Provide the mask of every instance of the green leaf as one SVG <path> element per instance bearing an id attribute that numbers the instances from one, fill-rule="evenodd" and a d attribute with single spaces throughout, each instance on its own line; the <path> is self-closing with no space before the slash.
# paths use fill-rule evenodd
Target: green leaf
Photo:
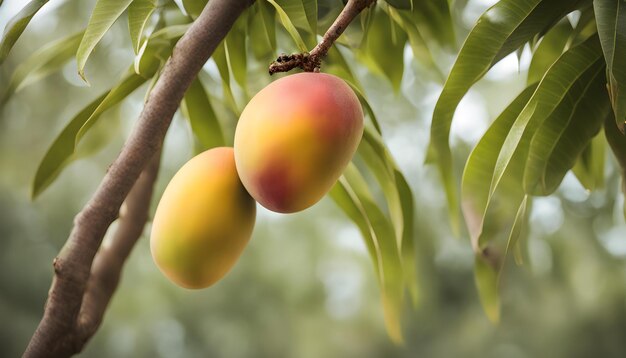
<path id="1" fill-rule="evenodd" d="M 625 129 L 626 115 L 626 3 L 622 0 L 594 0 L 593 2 L 598 32 L 607 66 L 608 87 L 610 98 L 613 108 L 618 126 L 623 133 Z"/>
<path id="2" fill-rule="evenodd" d="M 476 254 L 474 268 L 475 280 L 482 306 L 490 321 L 498 324 L 500 317 L 500 301 L 498 293 L 498 272 L 488 260 L 479 254 Z"/>
<path id="3" fill-rule="evenodd" d="M 191 125 L 192 130 L 199 142 L 200 146 L 203 151 L 211 148 L 225 145 L 225 141 L 221 126 L 214 111 L 210 101 L 209 96 L 199 79 L 196 77 L 185 94 L 182 103 L 183 114 L 187 117 Z"/>
<path id="4" fill-rule="evenodd" d="M 570 35 L 573 30 L 569 21 L 562 21 L 555 26 L 544 36 L 533 54 L 533 56 L 529 67 L 527 83 L 529 84 L 539 82 L 548 69 L 560 56 L 565 49 L 570 39 Z"/>
<path id="5" fill-rule="evenodd" d="M 374 127 L 379 134 L 382 133 L 380 125 L 374 112 L 371 106 L 365 96 L 357 86 L 351 82 L 346 81 L 354 91 L 359 99 L 360 103 L 365 107 L 365 111 L 368 115 Z"/>
<path id="6" fill-rule="evenodd" d="M 249 43 L 254 54 L 257 59 L 264 60 L 270 57 L 275 57 L 276 47 L 275 12 L 274 8 L 268 5 L 268 3 L 264 1 L 256 1 L 253 7 L 254 11 L 249 12 L 251 17 L 248 32 L 250 39 Z"/>
<path id="7" fill-rule="evenodd" d="M 574 83 L 562 101 L 538 128 L 531 141 L 524 176 L 524 188 L 527 193 L 537 195 L 548 195 L 556 189 L 569 169 L 573 167 L 577 159 L 591 140 L 600 130 L 604 119 L 610 109 L 608 97 L 604 91 L 605 87 L 604 74 L 604 64 L 602 60 L 598 60 L 596 64 L 581 77 L 579 81 Z"/>
<path id="8" fill-rule="evenodd" d="M 5 28 L 2 40 L 0 44 L 0 64 L 2 64 L 10 52 L 12 48 L 23 32 L 33 17 L 49 0 L 32 0 L 8 22 Z"/>
<path id="9" fill-rule="evenodd" d="M 208 2 L 208 0 L 182 0 L 182 3 L 185 10 L 191 17 L 191 18 L 195 20 L 200 14 L 201 13 Z"/>
<path id="10" fill-rule="evenodd" d="M 579 19 L 575 27 L 570 36 L 568 47 L 576 45 L 597 33 L 597 26 L 595 20 L 595 16 L 591 2 L 592 1 L 587 0 L 588 6 L 581 8 L 581 14 Z"/>
<path id="11" fill-rule="evenodd" d="M 567 13 L 574 6 L 572 0 L 502 0 L 486 11 L 480 18 L 466 40 L 453 67 L 435 107 L 431 128 L 431 140 L 429 146 L 428 158 L 436 161 L 445 188 L 453 229 L 458 230 L 458 202 L 456 185 L 452 170 L 452 158 L 448 142 L 452 119 L 458 104 L 471 87 L 475 83 L 497 62 L 546 29 Z"/>
<path id="12" fill-rule="evenodd" d="M 391 17 L 407 34 L 409 43 L 411 47 L 414 57 L 420 62 L 429 68 L 436 71 L 438 75 L 440 75 L 443 79 L 443 75 L 436 64 L 431 52 L 424 38 L 419 31 L 416 22 L 411 17 L 411 13 L 390 8 L 388 12 Z"/>
<path id="13" fill-rule="evenodd" d="M 324 60 L 323 67 L 324 65 L 324 71 L 335 75 L 343 79 L 350 84 L 353 89 L 356 88 L 362 94 L 363 90 L 362 86 L 354 74 L 350 66 L 345 58 L 339 49 L 337 45 L 330 48 Z"/>
<path id="14" fill-rule="evenodd" d="M 579 157 L 572 169 L 572 171 L 580 183 L 586 190 L 591 191 L 604 186 L 604 181 L 606 145 L 606 140 L 603 134 L 600 133 L 595 136 Z"/>
<path id="15" fill-rule="evenodd" d="M 370 143 L 372 136 L 368 136 L 362 140 L 359 146 L 358 151 L 359 156 L 363 159 L 369 169 L 373 174 L 381 188 L 385 197 L 390 217 L 396 236 L 398 247 L 401 246 L 404 222 L 403 221 L 403 214 L 402 207 L 398 190 L 396 186 L 395 172 L 388 169 L 393 166 L 385 152 L 381 153 L 377 152 Z"/>
<path id="16" fill-rule="evenodd" d="M 46 188 L 53 182 L 67 164 L 72 161 L 78 142 L 87 129 L 93 126 L 102 113 L 109 109 L 121 101 L 147 80 L 145 78 L 133 73 L 129 73 L 124 77 L 120 83 L 109 91 L 90 103 L 74 117 L 70 121 L 55 140 L 48 150 L 38 167 L 34 180 L 32 188 L 32 197 L 35 198 Z"/>
<path id="17" fill-rule="evenodd" d="M 622 178 L 622 192 L 626 197 L 626 136 L 620 131 L 614 118 L 614 114 L 610 113 L 605 119 L 604 130 L 605 136 L 614 155 L 619 165 Z M 626 217 L 626 201 L 624 202 L 623 213 L 625 219 Z"/>
<path id="18" fill-rule="evenodd" d="M 490 193 L 495 191 L 506 169 L 510 164 L 515 153 L 521 153 L 522 158 L 527 158 L 530 142 L 538 127 L 550 116 L 560 116 L 569 114 L 562 112 L 574 104 L 568 105 L 568 94 L 577 81 L 590 80 L 589 71 L 595 72 L 602 56 L 602 53 L 597 35 L 565 52 L 550 68 L 544 77 L 530 100 L 518 117 L 507 137 L 498 158 L 494 172 Z"/>
<path id="19" fill-rule="evenodd" d="M 502 273 L 506 259 L 511 251 L 516 247 L 518 247 L 520 237 L 522 236 L 522 232 L 524 228 L 528 221 L 528 216 L 529 212 L 527 209 L 529 205 L 528 203 L 530 200 L 528 195 L 525 195 L 521 203 L 515 216 L 515 219 L 509 235 L 504 257 L 500 268 L 498 274 L 498 286 L 502 275 Z"/>
<path id="20" fill-rule="evenodd" d="M 506 137 L 517 117 L 526 105 L 537 87 L 537 84 L 533 84 L 520 93 L 494 121 L 470 154 L 463 173 L 462 182 L 462 209 L 475 252 L 479 252 L 482 245 L 483 229 L 487 214 L 487 210 L 490 203 L 490 185 L 500 150 L 505 141 Z M 513 202 L 512 198 L 522 196 L 521 187 L 514 193 L 508 192 L 506 203 Z M 517 170 L 518 173 L 523 170 L 524 164 L 523 162 L 518 164 L 521 170 Z M 519 181 L 519 177 L 514 178 Z"/>
<path id="21" fill-rule="evenodd" d="M 84 68 L 89 57 L 95 47 L 117 19 L 130 4 L 134 0 L 98 0 L 92 13 L 84 35 L 76 54 L 78 72 L 82 79 L 87 82 L 84 72 Z"/>
<path id="22" fill-rule="evenodd" d="M 523 229 L 528 220 L 528 196 L 524 196 L 519 205 L 509 235 L 503 259 L 498 257 L 498 252 L 492 249 L 483 249 L 475 254 L 475 280 L 482 306 L 487 316 L 492 322 L 497 324 L 500 319 L 500 303 L 499 288 L 504 268 L 509 251 L 513 248 L 519 248 L 519 240 Z"/>
<path id="23" fill-rule="evenodd" d="M 121 82 L 110 90 L 110 91 L 104 99 L 82 126 L 76 135 L 76 145 L 78 144 L 85 134 L 95 123 L 103 112 L 120 102 L 128 96 L 144 83 L 148 80 L 144 77 L 136 74 L 130 69 L 129 72 Z"/>
<path id="24" fill-rule="evenodd" d="M 231 87 L 230 82 L 230 74 L 226 52 L 225 48 L 225 44 L 223 41 L 216 49 L 213 54 L 212 57 L 216 64 L 222 80 L 222 84 L 224 97 L 225 102 L 228 106 L 234 113 L 239 114 L 240 111 L 234 98 Z"/>
<path id="25" fill-rule="evenodd" d="M 448 0 L 438 0 L 418 1 L 412 0 L 413 6 L 411 12 L 412 18 L 423 37 L 429 39 L 435 39 L 441 46 L 455 47 L 456 43 L 453 23 Z"/>
<path id="26" fill-rule="evenodd" d="M 133 48 L 136 54 L 138 53 L 141 45 L 141 38 L 145 27 L 156 7 L 156 0 L 133 0 L 131 4 L 128 7 L 128 21 L 129 31 Z"/>
<path id="27" fill-rule="evenodd" d="M 349 219 L 355 223 L 363 238 L 377 277 L 379 284 L 382 284 L 382 274 L 379 261 L 379 256 L 366 215 L 359 200 L 354 195 L 353 190 L 348 191 L 349 185 L 344 179 L 338 181 L 329 192 L 329 195 L 340 209 L 346 214 Z"/>
<path id="28" fill-rule="evenodd" d="M 388 4 L 395 8 L 400 9 L 409 10 L 413 8 L 413 1 L 411 0 L 385 0 Z"/>
<path id="29" fill-rule="evenodd" d="M 317 33 L 317 0 L 275 0 L 277 2 L 289 17 L 295 26 L 296 27 L 309 32 L 315 36 Z"/>
<path id="30" fill-rule="evenodd" d="M 287 31 L 290 35 L 301 52 L 307 52 L 308 50 L 303 39 L 294 25 L 288 15 L 276 1 L 272 0 L 266 0 L 273 5 L 277 12 L 280 20 L 283 26 Z"/>
<path id="31" fill-rule="evenodd" d="M 358 54 L 360 59 L 370 67 L 373 71 L 383 75 L 387 78 L 395 90 L 399 90 L 404 68 L 404 47 L 407 40 L 407 36 L 389 17 L 384 11 L 374 11 L 372 22 L 367 36 Z"/>
<path id="32" fill-rule="evenodd" d="M 372 197 L 367 187 L 365 180 L 354 165 L 350 164 L 340 180 L 348 190 L 353 192 L 353 198 L 360 203 L 369 226 L 372 235 L 375 240 L 381 275 L 383 308 L 387 330 L 391 338 L 396 342 L 402 342 L 401 322 L 401 313 L 403 306 L 404 280 L 402 264 L 392 224 L 387 219 Z"/>
<path id="33" fill-rule="evenodd" d="M 83 34 L 81 31 L 80 33 L 69 36 L 56 41 L 49 44 L 36 51 L 30 56 L 19 64 L 12 76 L 2 98 L 2 103 L 6 102 L 12 95 L 28 85 L 46 77 L 46 76 L 59 70 L 73 57 L 77 49 Z"/>
<path id="34" fill-rule="evenodd" d="M 154 75 L 163 64 L 164 64 L 171 54 L 174 46 L 178 39 L 183 36 L 191 24 L 185 24 L 183 25 L 174 25 L 162 28 L 152 33 L 150 37 L 144 41 L 137 54 L 134 61 L 134 72 L 146 78 L 153 78 L 153 82 L 158 78 Z"/>
<path id="35" fill-rule="evenodd" d="M 228 64 L 235 80 L 246 93 L 247 89 L 247 66 L 246 33 L 247 23 L 246 19 L 242 15 L 236 22 L 233 27 L 229 32 L 224 42 Z"/>
<path id="36" fill-rule="evenodd" d="M 403 216 L 403 225 L 401 245 L 402 265 L 403 263 L 405 280 L 414 307 L 416 307 L 419 301 L 418 281 L 417 272 L 417 266 L 414 239 L 414 208 L 413 195 L 410 187 L 405 177 L 397 168 L 394 172 L 396 182 L 396 186 L 399 193 Z"/>

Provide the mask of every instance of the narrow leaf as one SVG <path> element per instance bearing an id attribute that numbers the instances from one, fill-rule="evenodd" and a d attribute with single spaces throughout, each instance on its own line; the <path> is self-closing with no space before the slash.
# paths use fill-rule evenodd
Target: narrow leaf
<path id="1" fill-rule="evenodd" d="M 572 31 L 571 24 L 567 21 L 562 21 L 555 26 L 544 36 L 533 54 L 533 56 L 529 67 L 527 83 L 529 84 L 539 82 L 548 69 L 560 56 L 565 49 L 567 44 L 570 39 L 569 37 Z"/>
<path id="2" fill-rule="evenodd" d="M 607 66 L 608 88 L 611 101 L 618 126 L 623 133 L 625 131 L 626 113 L 626 2 L 623 0 L 594 0 L 593 2 L 598 32 Z"/>
<path id="3" fill-rule="evenodd" d="M 514 248 L 518 246 L 520 237 L 522 236 L 522 232 L 528 220 L 528 215 L 529 211 L 527 210 L 528 204 L 530 200 L 528 195 L 525 195 L 520 205 L 518 210 L 511 230 L 509 236 L 504 257 L 498 275 L 498 286 L 503 273 L 504 265 L 509 254 Z"/>
<path id="4" fill-rule="evenodd" d="M 403 218 L 403 225 L 401 247 L 402 262 L 404 269 L 404 274 L 407 287 L 414 307 L 416 307 L 419 301 L 418 281 L 417 272 L 417 266 L 414 239 L 414 219 L 415 211 L 412 191 L 405 177 L 399 170 L 395 170 L 396 185 L 398 190 L 401 203 Z"/>
<path id="5" fill-rule="evenodd" d="M 391 165 L 388 161 L 385 153 L 379 154 L 370 144 L 368 140 L 365 139 L 361 141 L 358 150 L 358 154 L 364 161 L 369 169 L 373 174 L 381 188 L 385 197 L 389 213 L 396 235 L 396 240 L 399 248 L 401 246 L 404 222 L 403 221 L 403 214 L 402 207 L 398 190 L 396 186 L 395 172 L 388 169 Z M 373 138 L 371 136 L 367 138 Z"/>
<path id="6" fill-rule="evenodd" d="M 481 78 L 493 65 L 539 33 L 545 30 L 568 12 L 576 4 L 570 0 L 502 0 L 487 10 L 480 18 L 466 40 L 453 67 L 435 107 L 431 128 L 431 137 L 428 158 L 435 159 L 444 184 L 453 228 L 458 227 L 458 202 L 456 185 L 452 171 L 452 159 L 448 140 L 453 115 L 459 103 L 471 86 Z"/>
<path id="7" fill-rule="evenodd" d="M 141 45 L 141 38 L 145 27 L 156 7 L 156 0 L 133 0 L 131 4 L 128 7 L 128 23 L 131 40 L 135 53 L 137 54 Z"/>
<path id="8" fill-rule="evenodd" d="M 209 99 L 210 97 L 197 77 L 192 83 L 190 87 L 185 94 L 183 101 L 183 112 L 190 122 L 192 130 L 198 140 L 202 150 L 206 150 L 211 148 L 225 145 L 224 136 L 219 122 Z"/>
<path id="9" fill-rule="evenodd" d="M 490 193 L 495 191 L 506 169 L 515 153 L 522 153 L 522 158 L 526 158 L 530 141 L 539 126 L 551 115 L 562 116 L 562 108 L 568 108 L 568 104 L 558 107 L 566 99 L 573 85 L 582 78 L 590 80 L 589 71 L 592 67 L 597 66 L 602 54 L 597 35 L 564 53 L 550 68 L 544 77 L 527 105 L 518 117 L 507 137 L 498 158 L 494 172 Z"/>
<path id="10" fill-rule="evenodd" d="M 200 14 L 201 13 L 208 2 L 208 0 L 182 0 L 182 3 L 184 8 L 187 13 L 191 18 L 195 20 Z"/>
<path id="11" fill-rule="evenodd" d="M 61 69 L 74 55 L 77 49 L 83 34 L 82 32 L 77 34 L 66 37 L 51 43 L 34 52 L 33 54 L 19 64 L 12 76 L 0 102 L 4 103 L 16 92 L 29 85 Z"/>
<path id="12" fill-rule="evenodd" d="M 407 33 L 409 43 L 411 47 L 414 57 L 421 63 L 431 69 L 436 71 L 439 76 L 443 77 L 443 75 L 436 64 L 431 52 L 424 38 L 419 31 L 416 23 L 411 17 L 409 12 L 395 10 L 397 9 L 389 8 L 389 14 L 394 21 Z"/>
<path id="13" fill-rule="evenodd" d="M 605 161 L 606 147 L 606 140 L 603 134 L 601 133 L 595 136 L 579 157 L 572 170 L 577 179 L 586 190 L 591 191 L 604 186 Z"/>
<path id="14" fill-rule="evenodd" d="M 95 123 L 103 112 L 122 101 L 144 83 L 148 80 L 144 77 L 136 74 L 129 70 L 129 72 L 121 82 L 110 90 L 108 94 L 81 127 L 76 135 L 76 145 L 78 144 L 85 134 Z"/>
<path id="15" fill-rule="evenodd" d="M 429 39 L 434 39 L 442 46 L 455 47 L 456 43 L 453 23 L 448 0 L 434 0 L 424 1 L 412 0 L 413 7 L 410 12 L 413 20 L 423 37 Z"/>
<path id="16" fill-rule="evenodd" d="M 94 124 L 101 114 L 121 101 L 130 93 L 146 81 L 146 79 L 133 73 L 127 75 L 118 85 L 99 97 L 88 105 L 73 118 L 70 121 L 55 140 L 48 150 L 38 167 L 34 180 L 32 188 L 32 197 L 35 198 L 54 181 L 63 168 L 72 160 L 75 152 L 79 133 Z"/>
<path id="17" fill-rule="evenodd" d="M 276 1 L 290 18 L 295 27 L 309 32 L 314 35 L 317 34 L 317 0 L 276 0 Z"/>
<path id="18" fill-rule="evenodd" d="M 531 141 L 524 176 L 524 188 L 527 193 L 535 195 L 547 195 L 552 193 L 558 186 L 568 170 L 572 168 L 576 160 L 591 140 L 600 131 L 604 119 L 610 109 L 608 97 L 604 91 L 605 86 L 604 75 L 604 65 L 600 59 L 580 80 L 576 82 L 550 116 L 540 125 Z"/>
<path id="19" fill-rule="evenodd" d="M 626 197 L 626 136 L 619 129 L 615 121 L 613 113 L 611 113 L 605 118 L 604 130 L 605 136 L 614 155 L 619 165 L 622 179 L 621 185 L 622 189 L 622 194 Z M 622 211 L 625 219 L 626 217 L 626 199 Z"/>
<path id="20" fill-rule="evenodd" d="M 33 17 L 49 0 L 32 0 L 22 8 L 22 10 L 15 15 L 7 24 L 5 28 L 2 40 L 0 43 L 0 64 L 2 64 L 10 52 L 12 48 L 23 32 Z"/>
<path id="21" fill-rule="evenodd" d="M 407 10 L 411 9 L 413 5 L 411 0 L 385 0 L 388 4 L 395 8 Z"/>
<path id="22" fill-rule="evenodd" d="M 307 52 L 308 50 L 303 39 L 287 14 L 277 2 L 273 0 L 266 0 L 273 5 L 277 12 L 282 25 L 287 31 L 290 35 L 301 52 Z"/>
<path id="23" fill-rule="evenodd" d="M 134 0 L 98 0 L 93 11 L 84 35 L 76 55 L 78 72 L 82 79 L 87 82 L 84 72 L 84 68 L 89 57 L 95 47 L 117 19 L 130 4 Z"/>
<path id="24" fill-rule="evenodd" d="M 360 59 L 365 63 L 374 71 L 384 76 L 388 79 L 395 91 L 399 90 L 404 68 L 404 47 L 407 40 L 407 36 L 389 17 L 383 10 L 374 11 L 372 23 L 370 29 L 358 54 Z"/>
<path id="25" fill-rule="evenodd" d="M 256 58 L 262 60 L 266 60 L 270 57 L 275 57 L 276 45 L 275 18 L 275 10 L 264 1 L 256 1 L 253 7 L 255 12 L 250 11 L 250 23 L 248 29 L 248 34 L 250 38 L 249 43 Z"/>
<path id="26" fill-rule="evenodd" d="M 483 232 L 483 227 L 489 201 L 490 184 L 499 153 L 508 133 L 519 114 L 526 105 L 537 87 L 537 83 L 528 87 L 513 100 L 511 104 L 496 118 L 471 153 L 465 167 L 462 180 L 462 209 L 474 249 L 479 253 L 479 239 Z"/>
<path id="27" fill-rule="evenodd" d="M 401 312 L 403 305 L 404 281 L 402 264 L 398 249 L 392 224 L 388 220 L 374 201 L 368 189 L 365 181 L 354 165 L 349 165 L 341 180 L 345 180 L 344 184 L 353 190 L 355 198 L 359 200 L 369 223 L 371 231 L 376 242 L 376 246 L 380 251 L 380 262 L 382 277 L 383 294 L 382 298 L 386 327 L 391 338 L 397 342 L 402 342 L 401 321 Z"/>
<path id="28" fill-rule="evenodd" d="M 474 269 L 475 280 L 482 306 L 490 321 L 494 323 L 498 323 L 500 318 L 500 301 L 498 293 L 498 273 L 491 263 L 487 259 L 476 253 Z"/>
<path id="29" fill-rule="evenodd" d="M 230 72 L 228 64 L 228 59 L 226 53 L 225 44 L 223 41 L 216 49 L 213 54 L 212 57 L 216 64 L 221 77 L 224 97 L 224 101 L 228 106 L 235 114 L 240 112 L 234 97 L 230 83 Z"/>
<path id="30" fill-rule="evenodd" d="M 247 90 L 247 58 L 246 37 L 247 23 L 245 17 L 240 17 L 229 32 L 225 40 L 225 47 L 228 64 L 235 80 L 246 93 Z"/>
<path id="31" fill-rule="evenodd" d="M 330 191 L 329 195 L 335 203 L 347 216 L 351 220 L 355 223 L 361 234 L 365 242 L 366 247 L 375 270 L 378 282 L 382 285 L 382 274 L 380 266 L 380 254 L 377 249 L 372 234 L 368 220 L 360 202 L 354 195 L 352 191 L 348 191 L 349 184 L 345 183 L 345 180 L 339 180 Z"/>

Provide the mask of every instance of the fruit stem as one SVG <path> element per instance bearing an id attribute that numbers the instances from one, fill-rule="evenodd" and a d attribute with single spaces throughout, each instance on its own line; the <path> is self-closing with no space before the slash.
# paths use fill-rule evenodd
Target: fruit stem
<path id="1" fill-rule="evenodd" d="M 306 72 L 319 72 L 322 60 L 334 43 L 361 11 L 375 3 L 377 0 L 348 0 L 346 5 L 332 25 L 328 29 L 319 43 L 309 52 L 297 53 L 289 55 L 283 54 L 278 57 L 276 61 L 272 62 L 269 67 L 269 75 L 280 72 L 287 72 L 295 68 L 300 68 Z"/>

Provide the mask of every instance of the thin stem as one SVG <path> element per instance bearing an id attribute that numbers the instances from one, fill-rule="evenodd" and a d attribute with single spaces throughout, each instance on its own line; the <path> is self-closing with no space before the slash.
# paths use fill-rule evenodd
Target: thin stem
<path id="1" fill-rule="evenodd" d="M 359 13 L 376 2 L 376 0 L 349 0 L 345 7 L 334 22 L 325 33 L 321 41 L 308 53 L 298 53 L 290 55 L 280 55 L 269 67 L 269 71 L 270 75 L 280 72 L 287 72 L 295 68 L 300 68 L 306 72 L 319 72 L 322 60 L 335 42 L 348 26 L 356 17 Z"/>

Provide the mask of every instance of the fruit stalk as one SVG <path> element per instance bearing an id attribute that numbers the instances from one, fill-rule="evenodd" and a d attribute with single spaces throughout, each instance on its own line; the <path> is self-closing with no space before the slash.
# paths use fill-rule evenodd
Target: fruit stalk
<path id="1" fill-rule="evenodd" d="M 23 357 L 66 357 L 81 351 L 87 339 L 77 341 L 75 332 L 79 326 L 79 314 L 83 305 L 94 259 L 109 226 L 117 217 L 121 206 L 144 168 L 161 146 L 174 114 L 188 87 L 237 19 L 254 0 L 212 0 L 177 44 L 163 69 L 159 78 L 150 94 L 134 129 L 118 157 L 112 164 L 96 192 L 74 220 L 74 226 L 66 243 L 54 262 L 55 273 L 45 306 L 44 315 L 25 352 Z"/>
<path id="2" fill-rule="evenodd" d="M 334 22 L 325 33 L 321 41 L 308 53 L 299 53 L 288 55 L 284 54 L 278 57 L 277 60 L 269 65 L 269 75 L 280 72 L 287 72 L 295 68 L 300 68 L 306 72 L 319 72 L 322 60 L 334 43 L 359 13 L 376 2 L 376 0 L 348 0 L 347 4 Z"/>

